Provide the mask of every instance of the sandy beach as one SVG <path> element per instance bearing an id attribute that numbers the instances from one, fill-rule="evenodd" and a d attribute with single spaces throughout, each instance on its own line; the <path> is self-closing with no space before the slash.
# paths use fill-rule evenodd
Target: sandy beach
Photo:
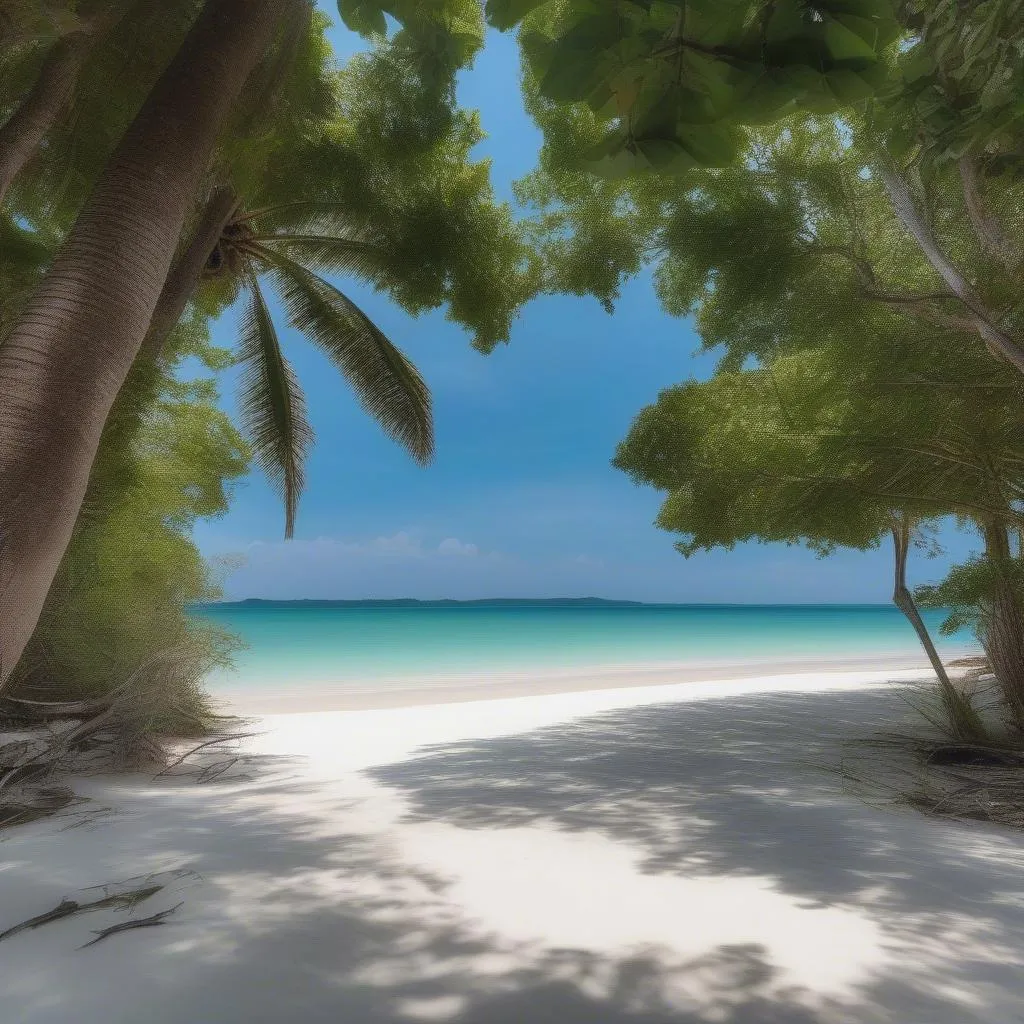
<path id="1" fill-rule="evenodd" d="M 209 1022 L 450 1022 L 458 1024 L 837 1024 L 890 1021 L 914 1024 L 1007 1024 L 1024 1019 L 1024 836 L 1001 828 L 950 823 L 856 799 L 831 767 L 871 760 L 871 752 L 848 742 L 913 719 L 905 688 L 922 674 L 907 668 L 819 670 L 610 688 L 367 710 L 306 710 L 258 716 L 240 746 L 245 757 L 217 782 L 131 777 L 81 779 L 76 788 L 91 800 L 67 814 L 7 832 L 0 857 L 0 930 L 108 884 L 132 887 L 149 878 L 164 888 L 131 910 L 103 909 L 20 933 L 0 944 L 0 991 L 9 1024 L 169 1024 Z M 99 928 L 176 907 L 161 926 L 124 932 L 81 950 Z"/>

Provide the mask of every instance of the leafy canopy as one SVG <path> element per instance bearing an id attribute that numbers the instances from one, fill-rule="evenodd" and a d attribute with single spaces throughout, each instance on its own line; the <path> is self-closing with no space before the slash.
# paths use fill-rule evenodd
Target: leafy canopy
<path id="1" fill-rule="evenodd" d="M 615 175 L 649 169 L 678 173 L 694 166 L 724 166 L 734 161 L 744 146 L 743 126 L 772 122 L 796 110 L 827 111 L 869 97 L 885 79 L 885 50 L 896 39 L 900 29 L 888 0 L 783 0 L 769 3 L 744 0 L 705 2 L 543 3 L 524 21 L 520 37 L 528 79 L 535 85 L 538 107 L 578 103 L 592 114 L 597 132 L 577 154 L 590 171 Z"/>
<path id="2" fill-rule="evenodd" d="M 615 458 L 619 468 L 667 493 L 658 524 L 683 535 L 683 552 L 754 539 L 808 544 L 818 549 L 872 546 L 887 530 L 895 512 L 914 523 L 951 515 L 981 523 L 1017 523 L 1024 484 L 1024 388 L 1012 367 L 994 361 L 970 335 L 971 326 L 939 290 L 930 264 L 894 222 L 884 193 L 839 125 L 810 119 L 761 133 L 744 166 L 694 174 L 688 188 L 662 188 L 649 181 L 629 194 L 651 225 L 645 251 L 658 260 L 656 282 L 664 305 L 676 315 L 694 315 L 705 348 L 724 352 L 719 371 L 709 380 L 671 388 L 639 416 Z M 964 255 L 983 258 L 973 234 L 950 232 Z M 964 224 L 963 211 L 952 208 L 935 213 L 939 226 Z"/>

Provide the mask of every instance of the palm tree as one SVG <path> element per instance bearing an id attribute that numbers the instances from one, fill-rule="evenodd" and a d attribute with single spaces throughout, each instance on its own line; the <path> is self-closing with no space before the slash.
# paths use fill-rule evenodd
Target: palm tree
<path id="1" fill-rule="evenodd" d="M 107 416 L 139 351 L 171 265 L 189 206 L 194 202 L 219 137 L 251 71 L 289 16 L 298 13 L 297 0 L 207 0 L 182 44 L 153 87 L 101 171 L 51 267 L 0 348 L 0 554 L 0 692 L 4 687 L 34 628 L 73 531 Z"/>
<path id="2" fill-rule="evenodd" d="M 240 409 L 257 464 L 281 493 L 285 508 L 285 537 L 292 537 L 297 506 L 304 482 L 303 464 L 313 438 L 300 385 L 284 353 L 262 284 L 267 279 L 279 298 L 290 324 L 326 353 L 346 379 L 366 411 L 422 465 L 433 457 L 434 441 L 429 390 L 416 368 L 351 299 L 322 276 L 321 272 L 346 272 L 370 280 L 379 279 L 387 263 L 387 252 L 352 225 L 331 203 L 297 202 L 250 212 L 233 212 L 206 262 L 204 278 L 223 283 L 227 299 L 245 295 L 237 357 L 242 368 Z"/>

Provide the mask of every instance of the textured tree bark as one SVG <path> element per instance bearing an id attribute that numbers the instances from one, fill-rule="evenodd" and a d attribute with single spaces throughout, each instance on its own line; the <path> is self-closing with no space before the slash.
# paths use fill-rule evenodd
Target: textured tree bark
<path id="1" fill-rule="evenodd" d="M 883 158 L 878 161 L 875 169 L 886 190 L 891 206 L 904 227 L 915 240 L 924 255 L 952 292 L 974 316 L 970 318 L 977 333 L 992 353 L 1008 361 L 1024 373 L 1024 348 L 1019 340 L 998 325 L 996 317 L 940 246 L 916 206 L 907 180 Z"/>
<path id="2" fill-rule="evenodd" d="M 96 485 L 95 474 L 103 460 L 102 453 L 108 452 L 111 458 L 131 458 L 126 451 L 134 440 L 145 415 L 154 400 L 160 379 L 160 357 L 168 339 L 196 290 L 206 263 L 225 225 L 239 204 L 232 188 L 220 185 L 211 193 L 185 247 L 175 261 L 162 290 L 144 341 L 106 421 L 99 448 L 101 455 L 95 460 L 85 503 L 87 509 L 94 509 L 103 498 Z"/>
<path id="3" fill-rule="evenodd" d="M 1013 558 L 1005 525 L 999 522 L 990 522 L 983 526 L 986 555 L 996 571 L 991 594 L 983 609 L 983 645 L 1010 712 L 1019 727 L 1024 728 L 1024 615 L 1019 597 L 1013 584 L 1005 570 Z"/>
<path id="4" fill-rule="evenodd" d="M 46 134 L 68 102 L 74 90 L 81 69 L 95 47 L 116 24 L 127 9 L 127 5 L 123 2 L 113 4 L 89 21 L 87 27 L 71 32 L 56 41 L 45 58 L 35 82 L 20 104 L 0 130 L 0 206 L 15 178 L 34 154 Z"/>
<path id="5" fill-rule="evenodd" d="M 175 262 L 163 288 L 138 357 L 142 361 L 156 360 L 159 356 L 169 335 L 180 319 L 200 282 L 204 268 L 224 229 L 239 206 L 239 200 L 230 186 L 218 186 L 210 194 L 188 244 Z"/>
<path id="6" fill-rule="evenodd" d="M 136 463 L 133 446 L 166 378 L 160 357 L 169 336 L 178 322 L 198 284 L 206 261 L 226 221 L 238 205 L 233 190 L 221 187 L 211 192 L 185 247 L 177 258 L 164 286 L 145 340 L 108 416 L 91 470 L 89 482 L 67 551 L 73 551 L 79 531 L 95 526 L 115 512 L 134 482 Z M 31 673 L 24 671 L 46 651 L 37 645 L 38 628 L 29 641 L 11 680 L 15 693 L 24 682 L 31 684 Z M 41 613 L 45 619 L 50 603 L 61 600 L 61 588 L 69 582 L 62 562 Z"/>
<path id="7" fill-rule="evenodd" d="M 106 166 L 53 265 L 0 352 L 0 553 L 0 690 L 6 682 L 31 633 L 72 532 L 85 492 L 105 421 L 145 337 L 166 280 L 189 204 L 193 202 L 219 133 L 247 77 L 281 21 L 293 9 L 295 0 L 208 0 L 176 56 L 160 78 Z"/>

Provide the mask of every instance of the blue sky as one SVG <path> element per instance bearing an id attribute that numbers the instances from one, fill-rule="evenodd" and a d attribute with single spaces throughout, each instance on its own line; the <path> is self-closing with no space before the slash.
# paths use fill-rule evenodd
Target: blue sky
<path id="1" fill-rule="evenodd" d="M 753 545 L 684 559 L 673 551 L 672 538 L 652 527 L 660 498 L 610 467 L 609 460 L 636 413 L 666 386 L 713 371 L 713 357 L 694 354 L 699 344 L 690 324 L 662 314 L 647 278 L 628 283 L 614 315 L 608 316 L 595 301 L 547 296 L 528 305 L 515 326 L 510 344 L 485 357 L 471 350 L 466 333 L 446 321 L 441 311 L 414 320 L 381 295 L 350 281 L 338 282 L 419 366 L 434 394 L 438 458 L 428 469 L 417 467 L 363 414 L 330 363 L 277 318 L 288 353 L 307 393 L 310 419 L 319 439 L 308 463 L 306 488 L 293 541 L 284 542 L 281 502 L 256 472 L 240 484 L 228 515 L 196 526 L 196 538 L 205 555 L 241 557 L 246 563 L 225 578 L 226 597 L 435 598 L 596 596 L 647 601 L 714 602 L 885 602 L 891 597 L 890 552 L 842 552 L 823 560 L 795 547 Z M 518 91 L 518 60 L 514 39 L 492 33 L 475 66 L 459 83 L 462 104 L 479 109 L 488 137 L 479 154 L 491 158 L 493 183 L 500 197 L 511 199 L 510 183 L 532 168 L 540 137 L 522 109 Z M 230 313 L 215 328 L 214 341 L 230 344 L 235 328 Z M 916 564 L 915 579 L 935 577 L 948 558 Z M 947 538 L 951 555 L 963 557 L 972 541 L 951 531 Z M 335 47 L 342 56 L 360 42 L 338 30 Z M 225 406 L 233 410 L 231 374 L 224 380 Z"/>

